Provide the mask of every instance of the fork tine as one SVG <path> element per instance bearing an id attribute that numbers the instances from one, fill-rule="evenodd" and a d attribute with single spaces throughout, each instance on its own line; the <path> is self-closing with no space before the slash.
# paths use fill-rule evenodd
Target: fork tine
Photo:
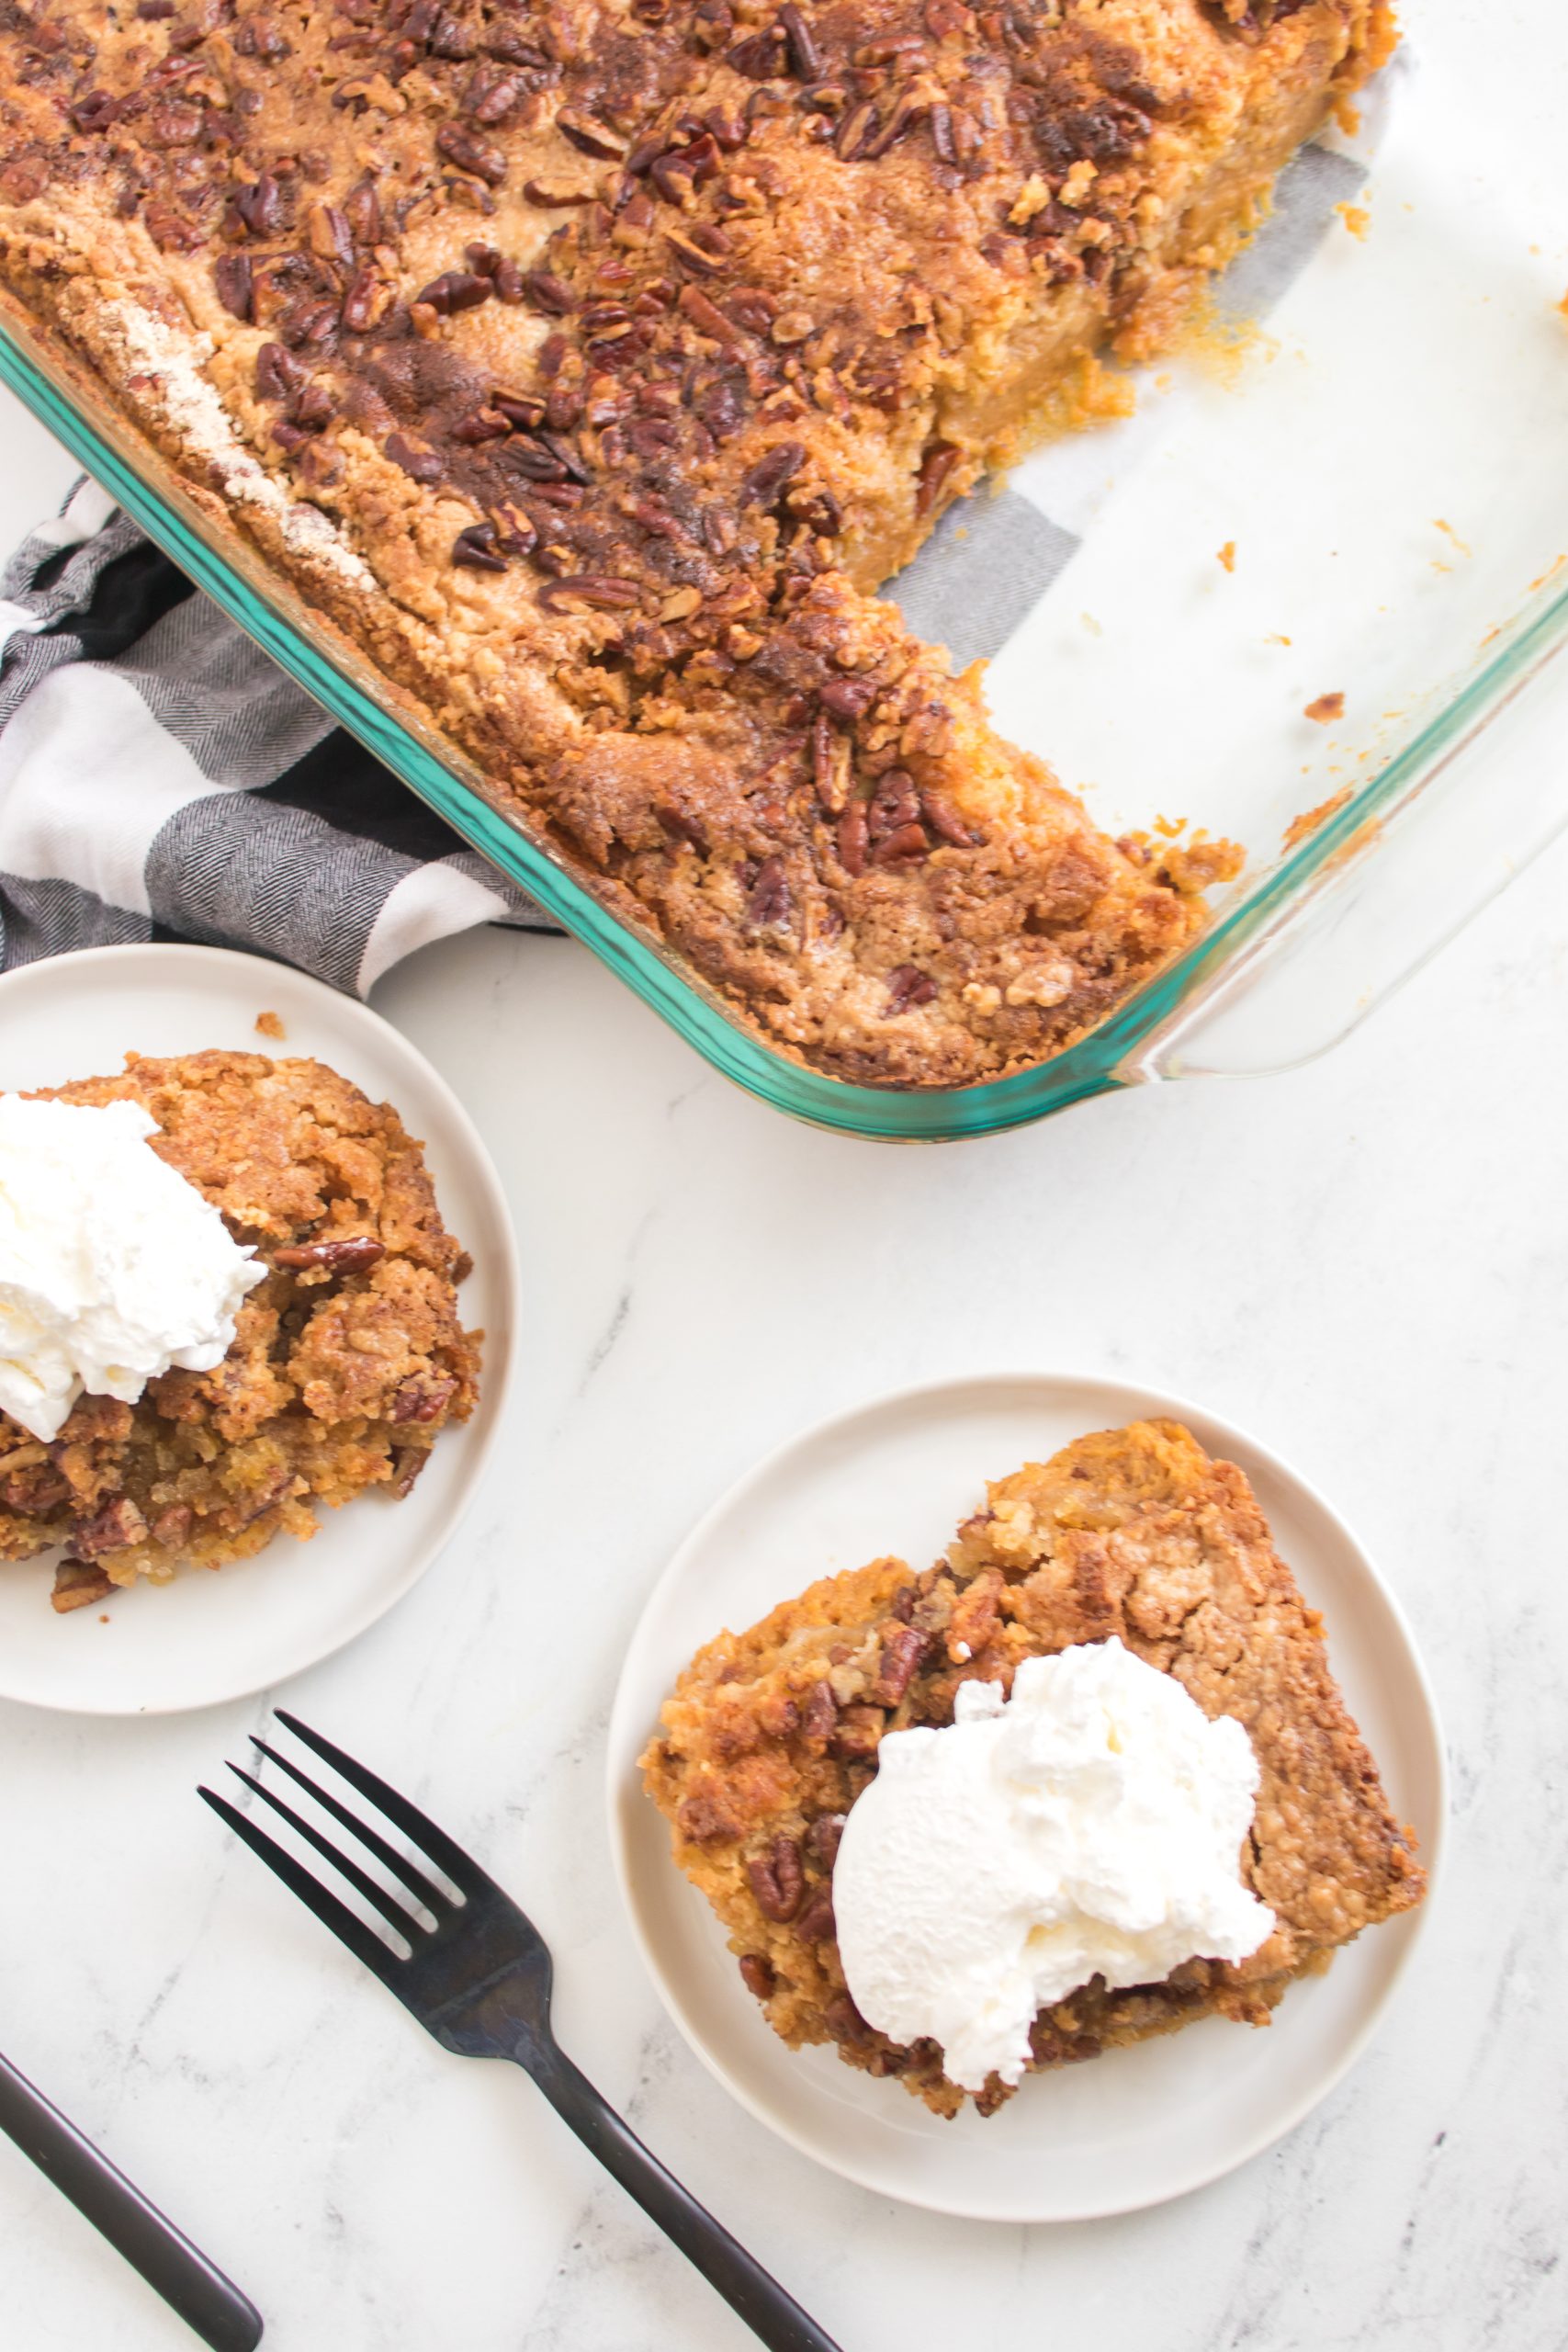
<path id="1" fill-rule="evenodd" d="M 341 1852 L 327 1838 L 257 1779 L 231 1762 L 228 1767 L 253 1792 L 288 1822 L 300 1835 L 374 1906 L 395 1930 L 403 1935 L 412 1948 L 425 1931 L 402 1903 L 371 1878 L 353 1858 Z"/>
<path id="2" fill-rule="evenodd" d="M 494 1883 L 450 1837 L 409 1801 L 376 1775 L 290 1713 L 279 1708 L 276 1717 L 372 1803 L 467 1894 L 473 1896 L 495 1891 Z"/>
<path id="3" fill-rule="evenodd" d="M 203 1785 L 197 1792 L 255 1855 L 265 1863 L 327 1928 L 392 1991 L 403 1997 L 399 1979 L 400 1962 L 377 1934 L 300 1864 L 229 1801 Z"/>
<path id="4" fill-rule="evenodd" d="M 310 1778 L 286 1756 L 257 1736 L 251 1734 L 251 1745 L 299 1784 L 328 1813 L 353 1834 L 415 1897 L 439 1917 L 452 1910 L 451 1898 L 439 1889 L 370 1826 L 357 1818 L 342 1802 Z"/>

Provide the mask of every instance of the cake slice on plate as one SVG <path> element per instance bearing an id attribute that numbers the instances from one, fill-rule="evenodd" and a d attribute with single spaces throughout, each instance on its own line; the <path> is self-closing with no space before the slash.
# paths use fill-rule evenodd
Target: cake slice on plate
<path id="1" fill-rule="evenodd" d="M 1228 1716 L 1244 1732 L 1257 1763 L 1252 1818 L 1235 1858 L 1237 1889 L 1252 1898 L 1261 1940 L 1238 1960 L 1193 1954 L 1154 1981 L 1110 1985 L 1100 1973 L 1042 2007 L 1028 2031 L 1027 2070 L 1049 2069 L 1213 2015 L 1264 2025 L 1293 1978 L 1323 1969 L 1342 1944 L 1420 1901 L 1426 1886 L 1412 1832 L 1399 1823 L 1329 1668 L 1322 1622 L 1303 1600 L 1242 1471 L 1208 1456 L 1184 1427 L 1160 1419 L 1089 1436 L 990 1487 L 987 1508 L 961 1526 L 945 1556 L 921 1574 L 894 1557 L 816 1583 L 741 1634 L 721 1634 L 684 1670 L 643 1760 L 649 1792 L 671 1822 L 675 1860 L 709 1899 L 771 2025 L 791 2045 L 832 2042 L 848 2064 L 901 2081 L 938 2114 L 954 2115 L 970 2095 L 989 2114 L 1012 2090 L 1003 2069 L 977 2083 L 953 2080 L 934 2035 L 900 2041 L 868 2021 L 850 1992 L 834 1917 L 834 1865 L 847 1815 L 877 1777 L 879 1747 L 890 1734 L 953 1725 L 958 1692 L 976 1683 L 1011 1691 L 1021 1664 L 1111 1643 L 1177 1683 L 1211 1728 Z M 973 1693 L 959 1713 L 974 1716 L 990 1703 Z"/>

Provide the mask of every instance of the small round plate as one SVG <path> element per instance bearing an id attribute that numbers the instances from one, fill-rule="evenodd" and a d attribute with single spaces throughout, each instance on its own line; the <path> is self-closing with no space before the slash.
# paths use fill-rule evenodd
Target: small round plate
<path id="1" fill-rule="evenodd" d="M 1152 2206 L 1210 2182 L 1272 2143 L 1329 2091 L 1362 2050 L 1408 1960 L 1431 1901 L 1340 1952 L 1327 1974 L 1294 1984 L 1267 2031 L 1212 2019 L 1054 2075 L 1032 2076 L 995 2117 L 939 2120 L 893 2082 L 871 2079 L 821 2048 L 793 2052 L 769 2030 L 705 1901 L 672 1865 L 666 1823 L 642 1792 L 636 1763 L 681 1668 L 721 1627 L 743 1628 L 815 1578 L 893 1552 L 921 1566 L 940 1555 L 960 1519 L 983 1499 L 983 1482 L 1049 1455 L 1077 1436 L 1149 1415 L 1179 1419 L 1207 1449 L 1244 1468 L 1308 1600 L 1325 1616 L 1334 1669 L 1381 1768 L 1394 1811 L 1413 1825 L 1434 1878 L 1445 1816 L 1444 1758 L 1433 1702 L 1402 1612 L 1348 1530 L 1303 1479 L 1254 1441 L 1180 1399 L 1129 1384 L 1075 1375 L 1025 1374 L 965 1379 L 906 1392 L 824 1423 L 778 1450 L 722 1498 L 689 1536 L 652 1593 L 626 1657 L 608 1736 L 611 1841 L 635 1933 L 666 2004 L 697 2055 L 747 2109 L 801 2151 L 870 2190 L 963 2217 L 1012 2222 L 1079 2221 Z"/>
<path id="2" fill-rule="evenodd" d="M 28 965 L 0 978 L 0 1090 L 19 1091 L 118 1070 L 128 1050 L 160 1057 L 220 1047 L 322 1060 L 378 1101 L 389 1100 L 424 1145 L 444 1218 L 475 1261 L 459 1295 L 465 1322 L 486 1332 L 479 1402 L 469 1422 L 444 1432 L 413 1491 L 400 1503 L 374 1493 L 319 1514 L 319 1532 L 306 1544 L 281 1535 L 254 1558 L 210 1572 L 187 1569 L 164 1587 L 142 1584 L 62 1617 L 49 1603 L 55 1555 L 0 1567 L 0 1696 L 65 1711 L 109 1714 L 175 1712 L 235 1699 L 299 1672 L 361 1634 L 407 1592 L 448 1542 L 476 1486 L 501 1421 L 513 1344 L 518 1277 L 511 1222 L 494 1167 L 465 1111 L 428 1062 L 378 1014 L 288 967 L 232 952 L 192 945 L 135 944 L 88 950 Z M 259 1013 L 275 1012 L 285 1030 L 282 1041 L 256 1030 Z"/>

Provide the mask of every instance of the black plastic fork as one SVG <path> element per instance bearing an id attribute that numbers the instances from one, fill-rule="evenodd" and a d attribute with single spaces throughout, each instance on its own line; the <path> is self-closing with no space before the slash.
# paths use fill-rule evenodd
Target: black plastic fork
<path id="1" fill-rule="evenodd" d="M 265 1741 L 252 1744 L 299 1785 L 407 1891 L 402 1901 L 262 1782 L 231 1763 L 230 1769 L 337 1871 L 410 1948 L 403 1957 L 239 1807 L 203 1785 L 201 1797 L 448 2051 L 465 2056 L 511 2060 L 522 2066 L 580 2139 L 773 2352 L 840 2352 L 832 2339 L 660 2164 L 559 2046 L 549 2021 L 553 1960 L 534 1923 L 451 1838 L 385 1781 L 292 1715 L 279 1709 L 276 1719 L 366 1799 L 459 1892 L 457 1900 L 341 1801 Z"/>

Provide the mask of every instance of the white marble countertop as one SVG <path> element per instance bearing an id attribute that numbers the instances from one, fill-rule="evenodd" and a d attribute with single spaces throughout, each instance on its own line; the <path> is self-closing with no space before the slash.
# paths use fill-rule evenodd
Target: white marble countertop
<path id="1" fill-rule="evenodd" d="M 1568 1590 L 1558 1513 L 1568 1399 L 1562 1065 L 1568 1033 L 1568 850 L 1559 846 L 1346 1045 L 1290 1076 L 1130 1091 L 1009 1138 L 917 1154 L 795 1128 L 728 1088 L 574 944 L 488 932 L 423 952 L 380 986 L 376 1002 L 433 1057 L 468 1104 L 503 1174 L 523 1246 L 527 1332 L 510 1436 L 459 1540 L 413 1594 L 364 1641 L 289 1687 L 289 1701 L 422 1797 L 528 1902 L 558 1953 L 561 2038 L 653 2146 L 853 2352 L 1004 2342 L 1159 2352 L 1552 2352 L 1567 2339 L 1568 2033 L 1562 2026 Z M 754 1456 L 820 1414 L 917 1378 L 1025 1363 L 1129 1373 L 1201 1398 L 1298 1463 L 1360 1531 L 1407 1609 L 1434 1679 L 1451 1749 L 1455 1807 L 1447 1878 L 1423 1949 L 1370 2054 L 1301 2130 L 1224 2183 L 1158 2211 L 1093 2225 L 1028 2230 L 952 2223 L 852 2190 L 769 2138 L 704 2072 L 662 2015 L 618 1910 L 603 1827 L 602 1737 L 622 1645 L 649 1582 L 692 1520 Z M 519 2075 L 446 2059 L 214 1824 L 191 1792 L 266 1713 L 264 1701 L 177 1719 L 96 1723 L 0 1706 L 0 2043 L 254 2295 L 278 2352 L 737 2352 L 752 2339 L 591 2163 Z M 19 2157 L 0 2141 L 0 2338 L 10 2352 L 175 2352 L 193 2339 Z M 8 401 L 0 405 L 0 539 L 50 505 L 69 463 Z M 1537 755 L 1562 759 L 1568 709 L 1538 712 Z"/>

